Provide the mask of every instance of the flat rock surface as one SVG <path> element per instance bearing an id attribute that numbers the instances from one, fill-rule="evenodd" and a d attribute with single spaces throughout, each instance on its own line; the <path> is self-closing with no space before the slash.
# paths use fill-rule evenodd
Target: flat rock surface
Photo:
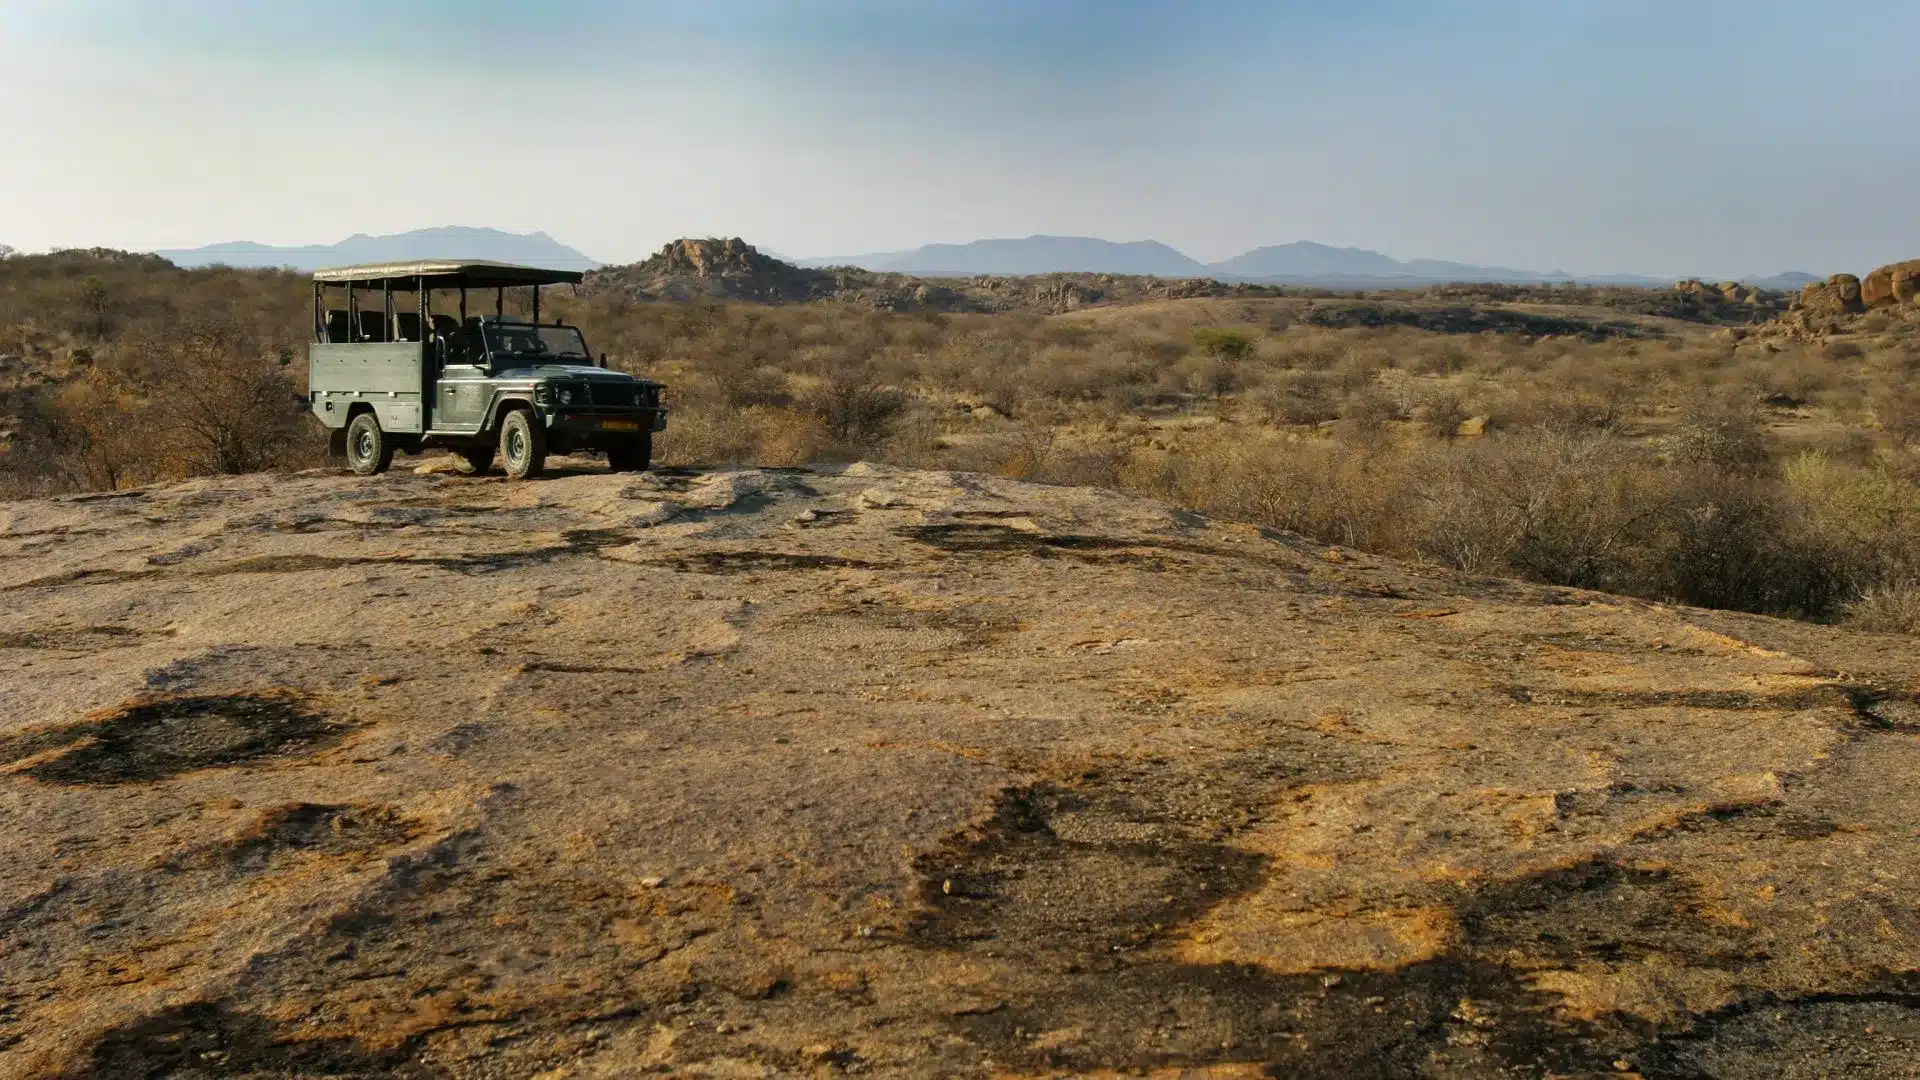
<path id="1" fill-rule="evenodd" d="M 612 475 L 581 467 L 538 482 L 428 474 L 252 476 L 0 506 L 0 1072 L 8 1077 L 738 1077 L 787 1075 L 1791 1078 L 1920 1077 L 1920 653 L 1912 641 L 1411 568 L 1099 491 L 858 465 L 842 469 Z"/>

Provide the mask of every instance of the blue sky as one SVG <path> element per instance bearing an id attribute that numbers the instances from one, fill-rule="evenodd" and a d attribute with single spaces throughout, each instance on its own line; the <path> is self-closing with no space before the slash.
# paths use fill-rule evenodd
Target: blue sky
<path id="1" fill-rule="evenodd" d="M 0 241 L 26 249 L 73 245 L 172 247 L 239 239 L 292 244 L 451 223 L 546 231 L 604 260 L 631 260 L 679 235 L 729 234 L 790 255 L 844 254 L 1038 232 L 1166 241 L 1206 261 L 1297 238 L 1427 257 L 1571 271 L 1719 275 L 1864 269 L 1920 253 L 1920 63 L 1920 3 L 1854 0 L 1841 12 L 1799 2 L 1516 0 L 1285 2 L 718 0 L 714 3 L 275 0 L 0 0 Z"/>

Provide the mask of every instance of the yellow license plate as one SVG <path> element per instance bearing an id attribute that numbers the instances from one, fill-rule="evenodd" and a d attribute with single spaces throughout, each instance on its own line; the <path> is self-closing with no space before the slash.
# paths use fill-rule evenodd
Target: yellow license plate
<path id="1" fill-rule="evenodd" d="M 601 421 L 599 425 L 602 430 L 637 431 L 640 426 L 638 422 L 631 420 L 606 419 Z"/>

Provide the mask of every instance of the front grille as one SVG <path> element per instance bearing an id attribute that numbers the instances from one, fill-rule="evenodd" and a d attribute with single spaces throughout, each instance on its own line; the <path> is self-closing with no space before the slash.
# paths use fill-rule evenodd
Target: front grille
<path id="1" fill-rule="evenodd" d="M 638 397 L 636 402 L 636 386 L 613 383 L 589 383 L 585 400 L 589 404 L 602 407 L 654 407 L 658 405 L 658 389 L 654 387 L 637 387 Z"/>

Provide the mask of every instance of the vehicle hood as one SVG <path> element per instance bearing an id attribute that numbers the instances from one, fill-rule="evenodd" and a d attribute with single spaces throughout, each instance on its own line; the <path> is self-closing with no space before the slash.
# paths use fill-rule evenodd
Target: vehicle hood
<path id="1" fill-rule="evenodd" d="M 519 367 L 498 370 L 493 377 L 503 379 L 558 379 L 626 384 L 633 383 L 645 384 L 652 381 L 631 374 L 590 365 L 564 364 L 543 365 Z"/>

